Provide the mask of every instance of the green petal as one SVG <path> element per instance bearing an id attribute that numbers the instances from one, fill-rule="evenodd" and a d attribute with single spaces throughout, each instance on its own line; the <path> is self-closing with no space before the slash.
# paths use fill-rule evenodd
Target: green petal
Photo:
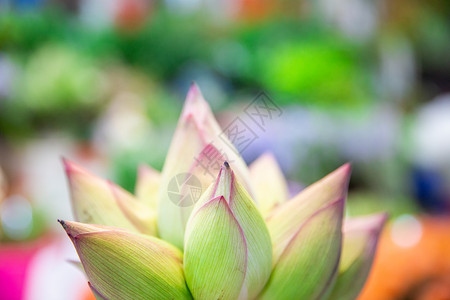
<path id="1" fill-rule="evenodd" d="M 340 199 L 315 213 L 299 228 L 283 252 L 278 262 L 275 266 L 268 283 L 259 297 L 261 299 L 322 299 L 329 291 L 335 278 L 339 262 L 342 235 L 341 231 L 342 219 L 344 204 L 344 199 Z"/>
<path id="2" fill-rule="evenodd" d="M 387 218 L 387 214 L 376 214 L 371 216 L 352 218 L 348 220 L 344 223 L 343 235 L 343 247 L 337 280 L 329 299 L 332 300 L 339 300 L 356 299 L 362 289 L 369 274 L 376 248 L 380 232 Z"/>
<path id="3" fill-rule="evenodd" d="M 145 204 L 156 212 L 160 186 L 161 181 L 161 177 L 159 172 L 147 165 L 143 165 L 139 167 L 138 176 L 136 183 L 135 192 L 136 196 L 141 202 Z"/>
<path id="4" fill-rule="evenodd" d="M 348 185 L 351 169 L 349 164 L 346 164 L 317 182 L 311 185 L 301 192 L 291 200 L 284 203 L 274 210 L 266 219 L 268 228 L 271 235 L 273 246 L 273 265 L 277 262 L 280 256 L 300 226 L 319 209 L 328 205 L 338 200 L 346 197 Z"/>
<path id="5" fill-rule="evenodd" d="M 88 284 L 91 290 L 94 295 L 96 300 L 107 300 L 107 298 L 106 298 L 98 292 L 95 288 L 95 287 L 92 286 L 90 282 L 88 282 Z"/>
<path id="6" fill-rule="evenodd" d="M 97 224 L 118 227 L 135 231 L 137 230 L 122 212 L 117 203 L 112 188 L 113 184 L 90 173 L 86 170 L 72 162 L 64 159 L 64 163 L 70 187 L 73 210 L 76 220 L 84 223 Z M 117 189 L 121 189 L 119 186 Z"/>
<path id="7" fill-rule="evenodd" d="M 247 249 L 242 230 L 229 208 L 228 204 L 223 197 L 217 197 L 204 204 L 191 218 L 188 224 L 188 229 L 186 233 L 186 238 L 184 262 L 184 268 L 187 284 L 191 292 L 195 299 L 237 299 L 240 293 L 245 277 L 247 261 Z"/>
<path id="8" fill-rule="evenodd" d="M 221 168 L 220 172 L 215 184 L 211 186 L 199 202 L 196 207 L 203 205 L 208 199 L 223 196 L 227 202 L 233 215 L 242 229 L 247 247 L 247 264 L 245 281 L 240 297 L 251 299 L 257 296 L 264 286 L 270 276 L 272 261 L 272 250 L 270 236 L 267 228 L 263 219 L 250 196 L 243 187 L 227 162 Z"/>
<path id="9" fill-rule="evenodd" d="M 288 200 L 288 190 L 286 182 L 282 172 L 276 160 L 273 155 L 269 153 L 266 153 L 262 155 L 250 165 L 250 174 L 254 189 L 256 199 L 259 205 L 259 210 L 264 217 L 278 205 Z"/>
<path id="10" fill-rule="evenodd" d="M 208 104 L 204 99 L 198 87 L 193 83 L 188 93 L 185 104 L 175 131 L 161 175 L 161 182 L 158 206 L 158 229 L 160 236 L 181 249 L 183 247 L 185 227 L 194 206 L 190 205 L 181 206 L 169 194 L 170 190 L 169 184 L 177 175 L 190 173 L 201 182 L 201 189 L 204 190 L 213 182 L 223 160 L 228 159 L 234 162 L 240 175 L 245 181 L 249 183 L 249 173 L 246 165 L 236 150 L 223 134 Z M 181 199 L 183 193 L 179 193 Z"/>
<path id="11" fill-rule="evenodd" d="M 124 231 L 115 231 L 104 228 L 94 231 L 96 227 L 74 222 L 61 222 L 67 233 L 72 240 L 80 258 L 90 283 L 98 294 L 107 299 L 192 299 L 186 286 L 182 268 L 182 254 L 174 247 L 156 238 Z"/>

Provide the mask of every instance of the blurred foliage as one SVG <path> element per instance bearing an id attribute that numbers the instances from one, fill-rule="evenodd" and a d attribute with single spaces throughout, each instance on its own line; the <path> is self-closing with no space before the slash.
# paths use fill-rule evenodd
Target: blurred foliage
<path id="1" fill-rule="evenodd" d="M 307 3 L 305 11 L 297 12 L 297 2 L 274 1 L 285 9 L 267 6 L 257 19 L 241 17 L 227 23 L 204 17 L 201 13 L 184 14 L 170 11 L 160 2 L 140 27 L 129 29 L 116 25 L 98 28 L 90 27 L 73 13 L 49 6 L 41 10 L 0 12 L 0 60 L 10 60 L 15 66 L 12 90 L 0 99 L 0 133 L 7 139 L 25 138 L 49 129 L 64 130 L 79 139 L 88 140 L 92 138 L 96 127 L 112 103 L 127 93 L 142 100 L 151 131 L 131 148 L 116 144 L 109 154 L 117 181 L 129 190 L 133 190 L 137 164 L 148 163 L 157 168 L 161 168 L 169 142 L 167 138 L 178 116 L 187 81 L 206 77 L 219 92 L 211 95 L 218 98 L 225 93 L 223 99 L 212 99 L 212 107 L 226 107 L 224 99 L 239 101 L 237 95 L 247 96 L 255 91 L 265 90 L 281 105 L 299 104 L 331 114 L 342 109 L 348 111 L 351 118 L 364 118 L 364 112 L 371 112 L 374 106 L 389 105 L 390 109 L 406 113 L 420 103 L 449 88 L 450 52 L 450 5 L 444 1 L 387 2 L 378 10 L 379 23 L 373 34 L 363 40 L 353 39 L 315 9 L 318 4 Z M 381 190 L 390 195 L 401 193 L 404 189 L 404 161 L 398 148 L 388 160 L 370 158 L 367 164 L 359 163 L 354 186 L 367 189 Z M 297 180 L 310 183 L 351 157 L 342 157 L 341 151 L 327 141 L 316 147 L 313 143 L 304 158 L 305 165 L 290 174 Z M 411 54 L 411 73 L 405 88 L 395 100 L 388 90 L 390 81 L 398 80 L 402 86 L 402 59 L 409 63 L 407 54 Z M 390 63 L 400 61 L 400 68 L 396 65 L 390 77 L 383 78 L 383 53 L 386 49 L 393 52 Z M 297 157 L 305 145 L 298 145 Z M 291 124 L 291 131 L 297 129 Z"/>

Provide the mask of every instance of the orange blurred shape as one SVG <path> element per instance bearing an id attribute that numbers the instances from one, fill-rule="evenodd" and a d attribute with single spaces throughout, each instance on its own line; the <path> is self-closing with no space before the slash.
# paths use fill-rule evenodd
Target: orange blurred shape
<path id="1" fill-rule="evenodd" d="M 119 2 L 117 12 L 115 18 L 115 22 L 118 28 L 127 31 L 134 31 L 140 29 L 144 24 L 149 14 L 151 7 L 151 1 L 139 0 L 123 0 Z"/>
<path id="2" fill-rule="evenodd" d="M 91 291 L 89 287 L 88 287 L 82 298 L 82 300 L 96 300 L 95 296 L 94 295 Z"/>
<path id="3" fill-rule="evenodd" d="M 241 0 L 238 11 L 239 17 L 243 19 L 248 20 L 255 21 L 263 19 L 271 15 L 275 10 L 275 1 L 271 0 Z"/>
<path id="4" fill-rule="evenodd" d="M 377 253 L 369 279 L 358 300 L 392 300 L 396 299 L 423 300 L 450 300 L 450 217 L 423 217 L 417 219 L 415 226 L 406 226 L 402 231 L 394 233 L 395 220 L 385 228 L 381 237 Z M 407 238 L 419 234 L 416 241 L 410 244 L 399 242 L 398 239 Z M 417 232 L 407 232 L 414 230 Z"/>

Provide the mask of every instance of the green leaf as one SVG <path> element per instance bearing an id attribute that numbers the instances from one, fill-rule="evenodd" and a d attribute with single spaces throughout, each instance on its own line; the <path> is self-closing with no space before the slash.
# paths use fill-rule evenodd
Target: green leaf
<path id="1" fill-rule="evenodd" d="M 259 297 L 259 299 L 321 299 L 332 287 L 337 271 L 340 255 L 342 234 L 341 233 L 342 218 L 344 205 L 344 199 L 341 199 L 321 209 L 311 216 L 295 233 L 280 257 L 274 268 L 268 283 Z"/>

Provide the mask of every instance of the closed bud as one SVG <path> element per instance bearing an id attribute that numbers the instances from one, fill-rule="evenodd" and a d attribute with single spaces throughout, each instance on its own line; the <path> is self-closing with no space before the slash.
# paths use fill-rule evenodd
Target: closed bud
<path id="1" fill-rule="evenodd" d="M 195 299 L 238 299 L 254 299 L 264 286 L 271 272 L 272 250 L 270 237 L 263 219 L 249 195 L 240 183 L 227 162 L 225 162 L 215 183 L 211 185 L 198 202 L 187 225 L 185 241 L 185 252 L 184 267 L 187 283 Z"/>

